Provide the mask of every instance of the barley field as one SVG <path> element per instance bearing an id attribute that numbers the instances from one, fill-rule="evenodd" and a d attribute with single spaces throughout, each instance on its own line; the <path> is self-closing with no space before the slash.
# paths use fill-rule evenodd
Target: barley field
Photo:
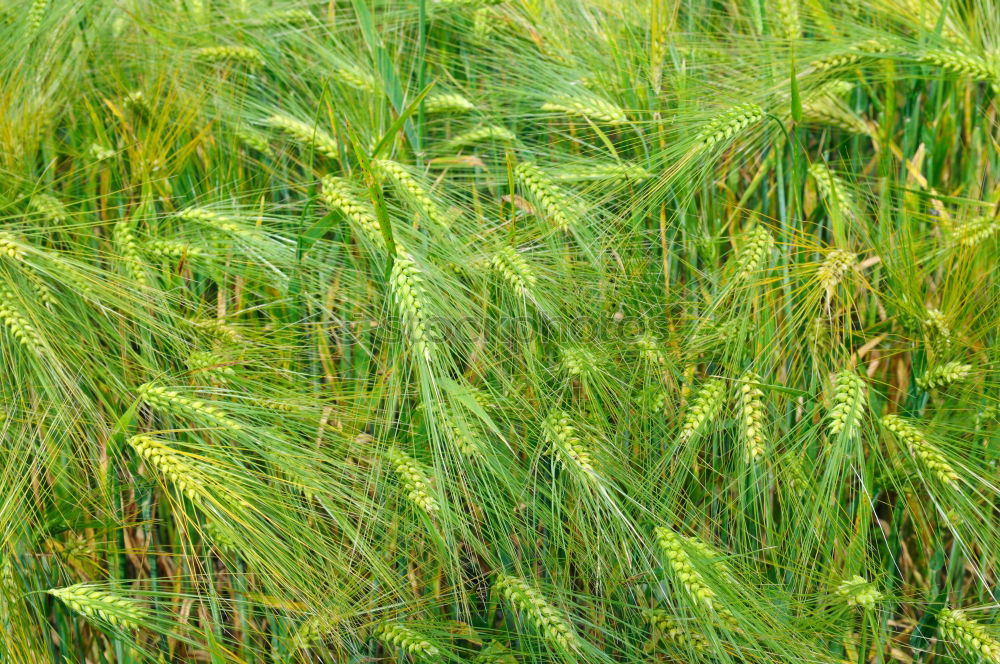
<path id="1" fill-rule="evenodd" d="M 0 662 L 7 664 L 521 663 L 1000 664 L 1000 0 L 0 0 Z"/>

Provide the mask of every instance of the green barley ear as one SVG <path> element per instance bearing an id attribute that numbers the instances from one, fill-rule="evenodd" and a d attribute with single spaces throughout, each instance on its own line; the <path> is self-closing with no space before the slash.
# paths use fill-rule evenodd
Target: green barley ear
<path id="1" fill-rule="evenodd" d="M 973 620 L 966 617 L 962 611 L 944 608 L 938 612 L 937 617 L 939 628 L 943 635 L 950 640 L 952 646 L 965 651 L 981 661 L 990 661 L 1000 664 L 1000 641 L 992 637 L 982 625 Z"/>
<path id="2" fill-rule="evenodd" d="M 334 160 L 339 157 L 339 147 L 337 142 L 331 135 L 317 127 L 308 124 L 288 115 L 277 113 L 270 116 L 265 122 L 269 126 L 287 135 L 304 148 L 310 149 L 326 157 Z"/>
<path id="3" fill-rule="evenodd" d="M 244 147 L 255 151 L 267 157 L 273 157 L 273 152 L 266 137 L 256 132 L 248 130 L 244 128 L 240 128 L 235 131 L 235 135 L 237 139 Z"/>
<path id="4" fill-rule="evenodd" d="M 430 363 L 433 359 L 436 347 L 430 336 L 426 305 L 428 299 L 422 274 L 412 257 L 402 249 L 398 249 L 397 254 L 392 266 L 389 283 L 391 292 L 399 315 L 409 333 L 409 341 L 417 355 Z"/>
<path id="5" fill-rule="evenodd" d="M 313 23 L 316 19 L 309 11 L 305 10 L 290 9 L 266 13 L 255 20 L 253 24 L 265 27 L 278 27 L 298 25 L 307 25 Z"/>
<path id="6" fill-rule="evenodd" d="M 356 67 L 340 67 L 332 71 L 333 77 L 350 87 L 362 92 L 373 94 L 377 93 L 379 88 L 378 84 L 374 76 Z"/>
<path id="7" fill-rule="evenodd" d="M 562 361 L 562 366 L 567 373 L 571 376 L 576 377 L 586 376 L 592 374 L 597 368 L 598 362 L 596 357 L 591 350 L 583 346 L 568 346 L 561 349 Z"/>
<path id="8" fill-rule="evenodd" d="M 430 515 L 433 515 L 439 511 L 439 505 L 430 492 L 430 482 L 421 466 L 410 456 L 395 448 L 389 448 L 386 453 L 388 460 L 392 463 L 395 472 L 406 492 L 406 497 L 418 507 Z"/>
<path id="9" fill-rule="evenodd" d="M 115 150 L 112 149 L 97 143 L 92 143 L 89 148 L 88 151 L 89 156 L 96 162 L 100 162 L 114 158 L 116 154 Z"/>
<path id="10" fill-rule="evenodd" d="M 692 440 L 699 434 L 705 424 L 715 419 L 721 410 L 725 397 L 725 383 L 722 379 L 712 378 L 705 382 L 696 394 L 693 401 L 686 414 L 681 428 L 680 439 L 682 443 Z"/>
<path id="11" fill-rule="evenodd" d="M 117 627 L 128 629 L 139 629 L 142 622 L 148 620 L 148 614 L 145 608 L 137 601 L 123 597 L 88 584 L 78 584 L 71 586 L 49 590 L 48 593 L 58 598 L 71 609 L 87 617 L 101 619 Z"/>
<path id="12" fill-rule="evenodd" d="M 242 425 L 229 417 L 220 409 L 197 399 L 188 398 L 176 391 L 151 383 L 146 383 L 138 387 L 137 393 L 142 400 L 154 408 L 179 417 L 188 417 L 197 420 L 207 421 L 220 428 L 234 432 L 242 430 Z"/>
<path id="13" fill-rule="evenodd" d="M 829 252 L 823 262 L 817 269 L 817 278 L 825 294 L 828 307 L 838 286 L 843 279 L 857 264 L 857 258 L 854 253 L 844 250 L 837 249 Z"/>
<path id="14" fill-rule="evenodd" d="M 586 446 L 579 438 L 568 414 L 560 410 L 556 410 L 549 414 L 543 424 L 543 435 L 558 461 L 570 472 L 581 471 L 589 480 L 597 477 L 593 460 L 589 451 Z"/>
<path id="15" fill-rule="evenodd" d="M 695 151 L 701 151 L 709 149 L 736 136 L 746 129 L 760 122 L 764 117 L 764 111 L 759 105 L 752 103 L 746 103 L 731 108 L 713 118 L 702 126 L 695 138 Z"/>
<path id="16" fill-rule="evenodd" d="M 982 216 L 953 226 L 950 233 L 950 240 L 954 246 L 967 247 L 974 247 L 994 235 L 1000 226 L 1000 222 L 995 221 L 992 217 Z"/>
<path id="17" fill-rule="evenodd" d="M 51 194 L 39 193 L 32 196 L 29 205 L 30 209 L 39 215 L 45 220 L 57 224 L 62 224 L 68 219 L 68 213 L 64 204 Z"/>
<path id="18" fill-rule="evenodd" d="M 418 632 L 402 623 L 394 622 L 392 623 L 383 623 L 376 627 L 373 633 L 380 640 L 390 645 L 401 649 L 418 658 L 436 662 L 441 661 L 441 651 L 429 642 Z"/>
<path id="19" fill-rule="evenodd" d="M 265 62 L 262 54 L 254 48 L 242 46 L 216 46 L 196 49 L 193 56 L 200 61 L 213 64 L 226 63 L 231 63 L 243 65 L 250 69 L 255 69 L 263 66 Z"/>
<path id="20" fill-rule="evenodd" d="M 971 364 L 965 364 L 955 361 L 951 361 L 943 365 L 934 368 L 926 372 L 915 381 L 920 388 L 925 390 L 944 387 L 965 380 L 969 375 L 973 368 Z"/>
<path id="21" fill-rule="evenodd" d="M 232 366 L 228 366 L 225 359 L 218 354 L 210 351 L 195 351 L 188 355 L 185 362 L 189 370 L 193 373 L 206 376 L 223 381 L 225 377 L 235 375 L 235 370 Z"/>
<path id="22" fill-rule="evenodd" d="M 148 119 L 152 114 L 152 109 L 142 90 L 134 90 L 126 95 L 122 101 L 124 107 L 140 119 Z"/>
<path id="23" fill-rule="evenodd" d="M 639 351 L 640 356 L 649 364 L 655 367 L 664 367 L 667 363 L 667 357 L 663 349 L 660 341 L 652 332 L 646 332 L 636 337 L 634 342 Z"/>
<path id="24" fill-rule="evenodd" d="M 553 175 L 553 179 L 562 182 L 598 181 L 602 182 L 606 181 L 621 184 L 642 182 L 652 177 L 652 173 L 638 164 L 630 162 L 618 162 L 616 163 L 588 163 L 579 166 L 575 165 L 563 168 Z"/>
<path id="25" fill-rule="evenodd" d="M 567 618 L 557 609 L 550 604 L 539 590 L 520 578 L 500 573 L 497 578 L 494 587 L 513 607 L 526 615 L 532 624 L 553 644 L 569 650 L 579 650 L 582 645 L 580 638 Z"/>
<path id="26" fill-rule="evenodd" d="M 515 166 L 514 175 L 518 182 L 529 194 L 535 204 L 541 209 L 542 215 L 552 221 L 557 228 L 562 231 L 568 231 L 582 212 L 579 205 L 535 164 L 529 161 L 522 161 Z"/>
<path id="27" fill-rule="evenodd" d="M 496 253 L 491 260 L 491 265 L 497 272 L 513 289 L 519 296 L 531 298 L 531 289 L 535 286 L 537 279 L 532 269 L 518 251 L 512 247 L 506 246 Z"/>
<path id="28" fill-rule="evenodd" d="M 142 248 L 145 254 L 162 258 L 169 259 L 197 258 L 202 256 L 204 252 L 199 248 L 186 243 L 170 240 L 151 240 L 143 243 Z"/>
<path id="29" fill-rule="evenodd" d="M 765 409 L 763 399 L 763 392 L 758 385 L 761 381 L 760 376 L 753 372 L 747 372 L 739 379 L 737 391 L 738 392 L 737 407 L 741 434 L 745 449 L 745 458 L 748 463 L 756 461 L 764 455 L 765 451 L 764 428 L 764 421 Z"/>
<path id="30" fill-rule="evenodd" d="M 845 182 L 825 165 L 819 162 L 814 162 L 809 167 L 808 171 L 815 183 L 817 191 L 826 204 L 831 213 L 836 212 L 846 221 L 854 221 L 857 217 L 856 210 L 858 209 L 854 198 Z"/>
<path id="31" fill-rule="evenodd" d="M 541 111 L 561 112 L 567 115 L 581 117 L 596 122 L 611 124 L 621 124 L 627 122 L 627 118 L 623 110 L 611 103 L 593 94 L 587 93 L 572 95 L 555 95 L 541 105 Z"/>
<path id="32" fill-rule="evenodd" d="M 451 224 L 449 217 L 439 206 L 425 187 L 400 163 L 385 159 L 377 159 L 372 162 L 374 166 L 382 176 L 388 178 L 393 184 L 400 195 L 411 202 L 415 208 L 432 222 L 443 228 L 448 228 Z"/>
<path id="33" fill-rule="evenodd" d="M 920 430 L 902 418 L 896 415 L 885 415 L 881 421 L 883 426 L 895 435 L 923 465 L 941 481 L 946 484 L 956 484 L 959 478 L 957 474 L 940 451 L 926 439 Z"/>
<path id="34" fill-rule="evenodd" d="M 124 263 L 129 275 L 140 286 L 147 285 L 146 275 L 135 234 L 130 220 L 123 218 L 114 225 L 113 238 L 119 255 Z"/>
<path id="35" fill-rule="evenodd" d="M 37 330 L 29 321 L 18 306 L 14 292 L 5 285 L 0 284 L 0 317 L 11 336 L 25 348 L 37 354 L 41 353 L 44 344 L 40 335 Z"/>
<path id="36" fill-rule="evenodd" d="M 187 497 L 194 503 L 204 508 L 207 491 L 198 479 L 199 475 L 185 460 L 183 455 L 177 452 L 163 441 L 144 435 L 135 435 L 128 440 L 128 444 L 143 458 L 147 461 L 159 472 L 168 479 Z"/>
<path id="37" fill-rule="evenodd" d="M 928 340 L 935 352 L 944 354 L 951 346 L 954 340 L 953 333 L 944 313 L 937 309 L 929 308 L 926 312 L 926 316 L 921 324 L 928 338 Z"/>
<path id="38" fill-rule="evenodd" d="M 428 95 L 424 100 L 424 109 L 426 113 L 461 113 L 475 110 L 475 105 L 463 96 L 457 93 L 437 93 Z"/>
<path id="39" fill-rule="evenodd" d="M 774 0 L 773 6 L 778 19 L 782 38 L 789 40 L 795 40 L 800 38 L 802 29 L 799 16 L 799 9 L 797 0 Z"/>
<path id="40" fill-rule="evenodd" d="M 716 593 L 709 586 L 704 577 L 695 566 L 688 550 L 689 544 L 688 540 L 669 528 L 663 527 L 656 527 L 653 532 L 659 546 L 667 559 L 669 567 L 675 579 L 695 604 L 699 604 L 706 607 L 728 623 L 732 623 L 734 619 L 731 613 L 724 607 L 719 605 L 716 599 Z"/>
<path id="41" fill-rule="evenodd" d="M 980 57 L 954 50 L 929 50 L 918 57 L 920 62 L 938 67 L 952 73 L 989 83 L 995 93 L 1000 93 L 1000 70 Z"/>
<path id="42" fill-rule="evenodd" d="M 220 231 L 249 240 L 254 238 L 253 232 L 239 224 L 236 220 L 211 210 L 199 207 L 190 207 L 177 212 L 176 216 L 181 219 L 201 224 L 213 230 Z"/>
<path id="43" fill-rule="evenodd" d="M 869 40 L 850 46 L 846 52 L 834 54 L 811 61 L 809 66 L 816 71 L 825 71 L 843 68 L 859 63 L 867 57 L 874 57 L 889 51 L 889 46 L 877 40 Z"/>
<path id="44" fill-rule="evenodd" d="M 444 150 L 454 150 L 481 143 L 493 143 L 512 144 L 517 143 L 517 136 L 507 128 L 496 125 L 489 125 L 471 129 L 456 135 L 444 143 Z"/>
<path id="45" fill-rule="evenodd" d="M 802 104 L 803 120 L 806 124 L 823 125 L 834 127 L 850 133 L 874 136 L 874 132 L 870 124 L 856 113 L 843 101 L 840 83 L 835 81 L 832 85 L 822 86 L 804 99 Z"/>
<path id="46" fill-rule="evenodd" d="M 831 436 L 850 436 L 855 433 L 860 419 L 864 416 L 867 389 L 864 380 L 854 372 L 849 370 L 844 370 L 836 375 L 833 396 L 833 405 L 828 415 L 828 430 Z"/>
<path id="47" fill-rule="evenodd" d="M 771 251 L 774 244 L 774 239 L 770 232 L 762 226 L 756 226 L 748 235 L 746 242 L 737 254 L 736 261 L 735 280 L 740 281 L 748 281 L 755 277 L 757 272 L 767 270 Z"/>
<path id="48" fill-rule="evenodd" d="M 464 427 L 460 424 L 467 424 L 466 420 L 456 415 L 444 405 L 437 405 L 436 410 L 437 416 L 442 423 L 449 441 L 465 456 L 471 459 L 477 459 L 482 457 L 483 453 L 482 445 L 475 433 L 470 432 L 468 426 Z"/>
<path id="49" fill-rule="evenodd" d="M 34 33 L 39 29 L 43 20 L 49 4 L 49 0 L 34 0 L 31 5 L 27 15 L 27 24 L 29 33 Z"/>
<path id="50" fill-rule="evenodd" d="M 705 652 L 709 647 L 709 641 L 702 635 L 692 630 L 682 627 L 675 617 L 667 611 L 660 609 L 646 609 L 642 613 L 657 633 L 653 635 L 654 640 L 662 639 L 674 644 L 683 649 L 692 649 L 698 652 Z"/>
<path id="51" fill-rule="evenodd" d="M 23 241 L 12 234 L 5 231 L 0 231 L 0 257 L 4 257 L 19 261 L 23 260 L 25 255 L 23 247 Z"/>
<path id="52" fill-rule="evenodd" d="M 324 203 L 331 209 L 339 210 L 362 234 L 374 247 L 385 250 L 385 240 L 371 204 L 363 202 L 355 196 L 348 181 L 340 177 L 327 175 L 322 177 L 321 182 L 322 187 L 320 196 Z"/>
<path id="53" fill-rule="evenodd" d="M 842 597 L 849 606 L 855 606 L 870 610 L 874 610 L 876 603 L 883 599 L 883 595 L 874 585 L 859 575 L 855 575 L 839 584 L 836 590 L 836 594 Z"/>

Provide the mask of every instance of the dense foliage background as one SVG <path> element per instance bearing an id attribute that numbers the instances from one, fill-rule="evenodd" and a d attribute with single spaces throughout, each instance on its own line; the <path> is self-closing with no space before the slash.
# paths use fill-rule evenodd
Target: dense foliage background
<path id="1" fill-rule="evenodd" d="M 309 2 L 254 0 L 5 0 L 0 9 L 0 661 L 16 664 L 178 662 L 817 662 L 1000 662 L 998 363 L 1000 183 L 1000 7 L 995 0 L 336 0 Z"/>

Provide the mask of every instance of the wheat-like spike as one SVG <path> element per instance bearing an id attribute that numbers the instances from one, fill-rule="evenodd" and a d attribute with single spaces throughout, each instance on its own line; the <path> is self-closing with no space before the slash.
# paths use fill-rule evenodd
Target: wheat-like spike
<path id="1" fill-rule="evenodd" d="M 578 437 L 568 414 L 560 410 L 555 410 L 548 415 L 543 424 L 543 432 L 546 442 L 552 449 L 556 457 L 564 467 L 571 471 L 579 470 L 590 478 L 596 478 L 596 471 L 593 460 L 587 447 Z"/>
<path id="2" fill-rule="evenodd" d="M 763 422 L 765 411 L 763 400 L 763 392 L 758 385 L 761 381 L 760 376 L 749 370 L 739 379 L 738 394 L 738 410 L 741 432 L 745 447 L 745 457 L 748 462 L 756 461 L 765 454 L 764 430 Z"/>
<path id="3" fill-rule="evenodd" d="M 735 620 L 731 613 L 724 607 L 719 605 L 716 599 L 716 593 L 709 586 L 704 577 L 696 568 L 687 549 L 690 545 L 689 541 L 671 529 L 664 527 L 655 527 L 654 534 L 656 540 L 667 559 L 670 569 L 684 590 L 696 604 L 703 604 L 728 623 L 732 624 Z"/>
<path id="4" fill-rule="evenodd" d="M 464 455 L 471 458 L 477 458 L 482 456 L 483 452 L 481 443 L 474 435 L 470 436 L 466 432 L 459 424 L 459 422 L 453 414 L 444 405 L 439 405 L 436 409 L 439 418 L 443 424 L 451 443 Z M 461 422 L 465 423 L 464 418 Z"/>
<path id="5" fill-rule="evenodd" d="M 653 177 L 651 173 L 640 165 L 629 162 L 620 162 L 618 163 L 597 163 L 565 168 L 553 174 L 552 178 L 556 181 L 572 182 L 587 181 L 608 181 L 618 183 L 641 182 Z"/>
<path id="6" fill-rule="evenodd" d="M 59 224 L 63 223 L 67 220 L 68 214 L 65 205 L 53 195 L 45 193 L 38 193 L 32 197 L 29 205 L 32 210 L 41 216 L 47 221 Z"/>
<path id="7" fill-rule="evenodd" d="M 86 617 L 103 619 L 115 626 L 128 629 L 139 629 L 142 622 L 148 619 L 148 611 L 136 600 L 122 597 L 89 584 L 77 584 L 72 586 L 48 590 L 49 594 L 58 598 L 70 608 Z"/>
<path id="8" fill-rule="evenodd" d="M 528 191 L 542 211 L 561 231 L 568 231 L 574 224 L 574 220 L 578 218 L 582 213 L 579 206 L 533 162 L 527 161 L 521 161 L 514 169 L 515 178 Z"/>
<path id="9" fill-rule="evenodd" d="M 517 138 L 515 134 L 507 128 L 497 125 L 489 125 L 474 128 L 455 135 L 444 144 L 445 149 L 453 150 L 468 146 L 486 142 L 491 143 L 503 143 L 508 144 L 517 142 Z"/>
<path id="10" fill-rule="evenodd" d="M 658 338 L 650 332 L 646 332 L 636 337 L 634 342 L 639 350 L 640 356 L 647 362 L 655 367 L 661 367 L 667 365 L 667 357 Z"/>
<path id="11" fill-rule="evenodd" d="M 208 494 L 204 486 L 198 479 L 199 474 L 190 464 L 186 462 L 183 455 L 178 453 L 164 442 L 146 435 L 134 435 L 128 441 L 129 445 L 133 447 L 138 454 L 146 460 L 158 471 L 168 479 L 186 496 L 195 504 L 204 507 L 206 498 Z"/>
<path id="12" fill-rule="evenodd" d="M 872 57 L 889 51 L 888 45 L 873 39 L 853 45 L 845 52 L 832 54 L 812 61 L 809 66 L 816 71 L 827 71 L 846 67 L 860 62 L 867 57 Z"/>
<path id="13" fill-rule="evenodd" d="M 822 88 L 802 101 L 802 112 L 803 122 L 810 124 L 831 126 L 850 133 L 869 135 L 873 133 L 871 125 L 852 110 L 848 106 L 840 97 L 836 89 Z"/>
<path id="14" fill-rule="evenodd" d="M 140 286 L 145 286 L 147 283 L 145 271 L 139 250 L 139 246 L 134 234 L 131 222 L 124 218 L 116 223 L 113 232 L 114 239 L 118 252 L 126 267 L 131 278 Z"/>
<path id="15" fill-rule="evenodd" d="M 836 375 L 833 397 L 833 404 L 828 415 L 828 429 L 831 436 L 850 435 L 854 433 L 858 423 L 864 414 L 867 388 L 864 380 L 854 372 L 849 370 L 844 370 Z"/>
<path id="16" fill-rule="evenodd" d="M 241 225 L 234 219 L 208 209 L 199 207 L 191 207 L 177 212 L 176 216 L 181 219 L 202 224 L 217 230 L 244 238 L 249 240 L 254 238 L 254 233 Z"/>
<path id="17" fill-rule="evenodd" d="M 428 362 L 432 361 L 436 348 L 431 338 L 427 319 L 426 308 L 427 297 L 423 283 L 423 276 L 412 257 L 399 248 L 390 273 L 390 287 L 396 304 L 397 310 L 409 333 L 411 345 L 417 354 Z"/>
<path id="18" fill-rule="evenodd" d="M 571 116 L 582 117 L 592 121 L 610 124 L 621 124 L 627 122 L 627 116 L 623 110 L 610 102 L 595 95 L 587 93 L 574 95 L 559 95 L 551 98 L 542 104 L 541 110 L 549 112 L 561 112 Z"/>
<path id="19" fill-rule="evenodd" d="M 113 158 L 116 154 L 115 150 L 93 142 L 88 151 L 91 157 L 98 162 L 107 160 Z"/>
<path id="20" fill-rule="evenodd" d="M 957 361 L 951 361 L 943 365 L 938 366 L 926 372 L 916 380 L 917 385 L 924 390 L 944 387 L 949 385 L 966 379 L 971 372 L 973 368 L 971 364 L 963 364 Z"/>
<path id="21" fill-rule="evenodd" d="M 480 45 L 486 41 L 496 28 L 496 15 L 490 7 L 482 7 L 477 9 L 473 13 L 473 27 L 472 32 L 473 40 Z"/>
<path id="22" fill-rule="evenodd" d="M 990 661 L 1000 664 L 1000 641 L 990 636 L 984 627 L 970 618 L 966 618 L 963 612 L 958 610 L 945 608 L 939 611 L 937 615 L 938 625 L 943 635 L 959 647 L 971 653 L 974 657 L 983 658 L 982 661 Z"/>
<path id="23" fill-rule="evenodd" d="M 371 204 L 358 200 L 352 192 L 350 184 L 343 178 L 327 175 L 321 178 L 322 189 L 320 195 L 325 204 L 332 209 L 338 210 L 354 224 L 371 244 L 380 249 L 385 249 L 385 241 L 378 222 Z"/>
<path id="24" fill-rule="evenodd" d="M 152 109 L 147 99 L 141 90 L 134 90 L 125 95 L 122 101 L 123 106 L 130 111 L 141 118 L 147 118 L 152 114 Z"/>
<path id="25" fill-rule="evenodd" d="M 460 113 L 475 110 L 475 105 L 461 94 L 455 93 L 438 93 L 429 95 L 423 101 L 425 113 Z"/>
<path id="26" fill-rule="evenodd" d="M 883 595 L 874 585 L 859 575 L 855 575 L 839 584 L 836 590 L 836 594 L 844 598 L 849 606 L 856 606 L 871 610 L 875 608 L 876 603 L 883 599 Z"/>
<path id="27" fill-rule="evenodd" d="M 824 164 L 816 162 L 809 166 L 808 172 L 815 182 L 817 191 L 830 209 L 838 211 L 843 219 L 850 221 L 855 220 L 857 207 L 856 202 L 847 184 Z"/>
<path id="28" fill-rule="evenodd" d="M 530 297 L 532 288 L 535 284 L 537 279 L 532 269 L 518 251 L 509 246 L 505 246 L 493 256 L 491 263 L 492 267 L 509 283 L 516 293 L 524 297 Z"/>
<path id="29" fill-rule="evenodd" d="M 581 346 L 568 346 L 561 349 L 562 361 L 562 366 L 570 376 L 583 376 L 589 374 L 595 370 L 597 366 L 597 357 L 588 349 Z"/>
<path id="30" fill-rule="evenodd" d="M 199 48 L 194 51 L 195 58 L 201 61 L 214 64 L 230 62 L 244 65 L 252 69 L 262 67 L 265 63 L 263 55 L 257 50 L 251 47 L 241 46 L 215 46 Z"/>
<path id="31" fill-rule="evenodd" d="M 379 159 L 372 162 L 381 174 L 391 180 L 399 192 L 405 197 L 409 198 L 419 210 L 432 222 L 446 228 L 450 226 L 450 219 L 432 198 L 424 187 L 403 165 L 391 160 Z"/>
<path id="32" fill-rule="evenodd" d="M 145 383 L 139 387 L 137 391 L 141 399 L 153 407 L 178 416 L 207 420 L 220 428 L 235 432 L 242 430 L 242 425 L 231 418 L 218 408 L 199 400 L 186 397 L 180 393 L 152 383 Z"/>
<path id="33" fill-rule="evenodd" d="M 440 650 L 428 641 L 418 632 L 402 623 L 393 622 L 380 624 L 374 631 L 375 636 L 386 643 L 404 650 L 410 654 L 423 659 L 428 659 L 436 662 L 440 660 L 441 654 Z"/>
<path id="34" fill-rule="evenodd" d="M 34 0 L 32 3 L 27 15 L 28 32 L 32 33 L 36 32 L 40 27 L 49 5 L 49 0 Z"/>
<path id="35" fill-rule="evenodd" d="M 959 477 L 942 453 L 923 436 L 922 432 L 904 419 L 896 415 L 885 415 L 881 421 L 883 426 L 894 434 L 902 442 L 906 445 L 912 454 L 943 482 L 947 484 L 957 483 Z"/>
<path id="36" fill-rule="evenodd" d="M 827 300 L 831 299 L 837 287 L 846 274 L 858 263 L 856 255 L 845 250 L 837 249 L 828 253 L 824 261 L 817 267 L 817 278 L 827 297 Z"/>
<path id="37" fill-rule="evenodd" d="M 142 247 L 146 254 L 170 259 L 195 258 L 202 256 L 204 252 L 199 248 L 186 243 L 172 240 L 151 240 L 144 243 Z"/>
<path id="38" fill-rule="evenodd" d="M 6 257 L 18 261 L 24 260 L 25 254 L 23 247 L 23 241 L 14 235 L 5 231 L 0 231 L 0 257 Z"/>
<path id="39" fill-rule="evenodd" d="M 195 320 L 190 323 L 197 328 L 203 330 L 218 339 L 232 343 L 240 343 L 244 341 L 240 334 L 231 326 L 219 319 L 208 319 L 204 320 Z"/>
<path id="40" fill-rule="evenodd" d="M 30 268 L 24 273 L 28 281 L 29 281 L 39 300 L 50 310 L 58 306 L 59 301 L 55 294 L 38 273 Z"/>
<path id="41" fill-rule="evenodd" d="M 764 117 L 764 111 L 759 105 L 752 103 L 746 103 L 728 109 L 704 124 L 695 137 L 695 151 L 701 151 L 711 148 L 721 142 L 731 138 L 753 125 L 761 121 Z"/>
<path id="42" fill-rule="evenodd" d="M 783 38 L 790 40 L 797 40 L 801 35 L 802 29 L 799 16 L 799 9 L 797 0 L 775 0 L 774 7 Z"/>
<path id="43" fill-rule="evenodd" d="M 692 630 L 681 627 L 678 621 L 667 611 L 660 609 L 646 609 L 643 613 L 647 620 L 659 633 L 661 637 L 683 648 L 689 648 L 699 652 L 705 652 L 709 647 L 709 641 L 702 635 Z"/>
<path id="44" fill-rule="evenodd" d="M 1000 641 L 992 637 L 982 625 L 973 620 L 966 617 L 962 611 L 945 608 L 939 611 L 937 615 L 938 624 L 942 634 L 957 646 L 967 651 L 977 658 L 983 658 L 979 661 L 990 661 L 1000 664 Z"/>
<path id="45" fill-rule="evenodd" d="M 756 273 L 767 269 L 769 261 L 769 255 L 774 243 L 773 235 L 763 226 L 758 226 L 748 233 L 747 241 L 737 255 L 735 277 L 737 281 L 750 280 Z"/>
<path id="46" fill-rule="evenodd" d="M 705 423 L 715 419 L 722 407 L 725 397 L 725 384 L 723 380 L 714 378 L 709 380 L 700 388 L 686 414 L 681 428 L 680 439 L 682 443 L 692 440 L 698 434 Z"/>
<path id="47" fill-rule="evenodd" d="M 406 492 L 406 497 L 419 508 L 432 515 L 439 511 L 439 505 L 430 490 L 430 482 L 420 465 L 408 455 L 395 448 L 389 448 L 385 454 L 394 467 L 396 473 Z"/>
<path id="48" fill-rule="evenodd" d="M 265 27 L 278 27 L 302 24 L 308 24 L 315 21 L 315 17 L 309 11 L 305 10 L 290 9 L 267 13 L 254 20 L 254 24 Z"/>
<path id="49" fill-rule="evenodd" d="M 250 131 L 244 128 L 236 129 L 235 135 L 239 142 L 247 148 L 254 150 L 265 156 L 270 157 L 274 155 L 267 138 L 256 132 Z"/>
<path id="50" fill-rule="evenodd" d="M 185 363 L 192 372 L 208 374 L 217 377 L 221 375 L 235 375 L 235 370 L 232 366 L 228 366 L 225 359 L 218 354 L 210 351 L 194 351 L 185 359 Z"/>
<path id="51" fill-rule="evenodd" d="M 277 113 L 270 116 L 266 121 L 267 125 L 284 133 L 303 146 L 309 148 L 322 155 L 334 160 L 339 157 L 339 147 L 337 142 L 330 134 L 315 126 L 308 124 L 288 115 Z"/>
<path id="52" fill-rule="evenodd" d="M 995 234 L 1000 227 L 1000 223 L 993 218 L 988 216 L 983 216 L 955 225 L 951 231 L 951 241 L 955 246 L 972 247 L 982 242 Z"/>
<path id="53" fill-rule="evenodd" d="M 520 578 L 501 573 L 498 576 L 494 586 L 500 594 L 510 602 L 512 606 L 524 613 L 540 632 L 551 642 L 569 650 L 580 650 L 582 643 L 574 628 L 564 614 L 549 603 L 538 589 Z"/>
<path id="54" fill-rule="evenodd" d="M 354 67 L 341 67 L 333 70 L 333 76 L 343 83 L 357 90 L 371 94 L 375 94 L 379 90 L 378 84 L 374 76 L 364 71 Z"/>
<path id="55" fill-rule="evenodd" d="M 44 345 L 41 337 L 36 329 L 23 314 L 17 305 L 15 295 L 6 285 L 0 284 L 0 317 L 11 335 L 25 348 L 39 354 Z"/>
<path id="56" fill-rule="evenodd" d="M 939 67 L 946 71 L 989 83 L 995 92 L 1000 93 L 1000 70 L 980 57 L 953 50 L 931 50 L 922 54 L 918 59 L 923 63 Z"/>

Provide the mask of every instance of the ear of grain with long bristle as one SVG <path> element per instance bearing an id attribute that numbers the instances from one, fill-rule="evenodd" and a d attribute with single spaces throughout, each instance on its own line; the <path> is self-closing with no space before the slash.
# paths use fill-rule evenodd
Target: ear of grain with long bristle
<path id="1" fill-rule="evenodd" d="M 139 629 L 148 618 L 148 611 L 138 602 L 88 584 L 79 584 L 51 590 L 47 592 L 57 598 L 73 610 L 87 617 L 101 619 L 117 627 L 128 629 Z"/>
<path id="2" fill-rule="evenodd" d="M 561 612 L 549 603 L 538 589 L 519 578 L 505 574 L 499 574 L 493 587 L 517 609 L 523 612 L 549 642 L 564 649 L 575 651 L 581 648 L 582 642 L 569 621 Z"/>

